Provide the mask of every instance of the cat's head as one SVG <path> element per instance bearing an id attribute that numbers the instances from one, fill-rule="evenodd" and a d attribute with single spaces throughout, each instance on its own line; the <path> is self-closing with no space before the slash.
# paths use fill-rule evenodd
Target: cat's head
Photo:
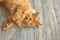
<path id="1" fill-rule="evenodd" d="M 32 28 L 32 26 L 37 27 L 42 24 L 38 21 L 38 19 L 37 18 L 39 14 L 39 12 L 35 11 L 32 13 L 28 13 L 25 18 L 24 21 L 25 23 L 26 21 L 27 26 L 31 26 Z"/>

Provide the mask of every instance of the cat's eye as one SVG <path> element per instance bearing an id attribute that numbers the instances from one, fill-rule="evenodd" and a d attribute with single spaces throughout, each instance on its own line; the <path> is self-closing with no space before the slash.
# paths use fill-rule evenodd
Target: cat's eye
<path id="1" fill-rule="evenodd" d="M 32 18 L 28 19 L 31 20 L 31 19 Z"/>

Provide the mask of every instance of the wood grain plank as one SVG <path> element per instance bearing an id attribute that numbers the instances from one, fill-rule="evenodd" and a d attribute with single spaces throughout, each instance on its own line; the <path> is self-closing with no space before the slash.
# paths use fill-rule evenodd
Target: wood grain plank
<path id="1" fill-rule="evenodd" d="M 54 8 L 56 16 L 60 16 L 60 0 L 53 0 Z"/>
<path id="2" fill-rule="evenodd" d="M 57 40 L 60 40 L 60 24 L 58 24 L 57 35 Z"/>
<path id="3" fill-rule="evenodd" d="M 56 36 L 57 32 L 56 34 L 57 30 L 56 27 L 57 29 L 57 23 L 55 14 L 53 6 L 52 0 L 40 0 L 42 1 L 43 13 L 43 20 L 44 24 L 43 33 L 44 31 L 43 36 L 43 40 L 56 40 L 57 37 Z"/>
<path id="4" fill-rule="evenodd" d="M 57 28 L 57 40 L 60 40 L 60 0 L 53 0 L 54 8 L 57 20 L 58 25 Z"/>

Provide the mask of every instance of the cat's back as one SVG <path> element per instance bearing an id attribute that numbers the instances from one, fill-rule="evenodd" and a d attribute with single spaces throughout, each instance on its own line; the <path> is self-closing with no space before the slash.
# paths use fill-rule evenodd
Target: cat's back
<path id="1" fill-rule="evenodd" d="M 28 3 L 30 1 L 28 0 L 6 0 L 6 4 L 19 4 Z"/>
<path id="2" fill-rule="evenodd" d="M 13 7 L 11 6 L 23 5 L 27 5 L 29 2 L 29 0 L 6 0 L 5 6 L 8 8 Z"/>

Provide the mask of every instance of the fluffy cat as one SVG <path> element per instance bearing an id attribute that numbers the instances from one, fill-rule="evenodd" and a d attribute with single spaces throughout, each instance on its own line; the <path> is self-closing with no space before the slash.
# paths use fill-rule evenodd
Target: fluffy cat
<path id="1" fill-rule="evenodd" d="M 39 13 L 31 7 L 31 5 L 29 1 L 30 0 L 0 0 L 0 4 L 2 4 L 6 7 L 10 14 L 8 18 L 8 22 L 7 22 L 5 26 L 4 24 L 3 30 L 6 30 L 10 28 L 10 26 L 11 28 L 14 23 L 15 23 L 20 27 L 38 27 L 39 23 L 40 25 L 42 24 L 38 22 L 37 17 Z"/>

